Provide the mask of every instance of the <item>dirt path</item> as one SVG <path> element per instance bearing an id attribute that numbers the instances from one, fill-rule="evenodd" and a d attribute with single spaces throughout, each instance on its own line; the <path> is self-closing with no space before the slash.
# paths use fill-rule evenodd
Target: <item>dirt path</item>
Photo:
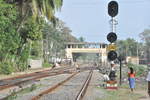
<path id="1" fill-rule="evenodd" d="M 138 90 L 136 91 L 135 92 L 135 93 L 140 94 L 144 94 L 145 96 L 140 97 L 139 100 L 150 100 L 150 98 L 147 93 L 146 91 L 142 90 Z"/>
<path id="2" fill-rule="evenodd" d="M 138 86 L 139 87 L 135 89 L 133 93 L 133 94 L 142 95 L 139 97 L 138 98 L 137 100 L 150 100 L 150 97 L 148 96 L 146 86 L 144 85 L 144 88 L 142 88 L 143 86 L 140 85 L 141 87 Z M 132 93 L 129 88 L 120 88 L 120 90 L 124 91 L 128 91 L 128 93 L 132 94 Z"/>

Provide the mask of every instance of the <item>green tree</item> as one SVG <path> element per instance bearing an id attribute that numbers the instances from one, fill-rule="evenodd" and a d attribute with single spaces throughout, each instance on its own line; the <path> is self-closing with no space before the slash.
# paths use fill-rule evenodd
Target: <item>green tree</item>
<path id="1" fill-rule="evenodd" d="M 16 52 L 15 53 L 16 48 L 18 48 L 20 40 L 18 33 L 16 31 L 16 26 L 15 28 L 17 17 L 17 13 L 15 8 L 12 7 L 14 6 L 4 3 L 3 0 L 0 0 L 0 33 L 1 31 L 0 38 L 1 38 L 0 41 L 0 47 L 1 57 L 1 61 L 7 59 L 8 55 L 7 57 L 8 53 L 11 54 L 15 54 Z"/>
<path id="2" fill-rule="evenodd" d="M 134 39 L 129 38 L 125 40 L 118 40 L 117 42 L 118 50 L 119 54 L 125 57 L 128 56 L 136 56 L 139 54 L 137 54 L 139 50 L 138 46 L 139 48 L 139 43 L 134 40 Z"/>
<path id="3" fill-rule="evenodd" d="M 56 55 L 60 57 L 64 57 L 65 55 L 65 46 L 64 46 L 66 42 L 74 42 L 79 40 L 72 35 L 71 36 L 71 31 L 68 26 L 67 28 L 65 25 L 66 24 L 61 24 L 61 28 L 60 26 L 54 27 L 53 25 L 49 24 L 45 24 L 43 31 L 43 37 L 44 43 L 43 41 L 44 51 L 43 49 L 44 53 L 44 61 L 48 61 L 46 60 L 52 56 L 56 56 Z M 63 22 L 61 21 L 60 21 L 61 23 Z"/>
<path id="4" fill-rule="evenodd" d="M 17 11 L 14 7 L 14 5 L 8 4 L 6 3 L 2 0 L 0 0 L 0 34 L 1 32 L 0 36 L 1 40 L 0 38 L 0 73 L 3 73 L 8 74 L 12 72 L 12 71 L 14 71 L 9 69 L 15 69 L 13 65 L 15 56 L 17 52 L 16 51 L 19 46 L 21 39 L 20 41 L 20 37 L 16 30 L 17 21 L 18 15 Z"/>
<path id="5" fill-rule="evenodd" d="M 71 30 L 63 24 L 62 23 L 61 29 L 56 29 L 59 27 L 54 27 L 53 22 L 55 25 L 55 21 L 58 21 L 58 26 L 59 22 L 59 20 L 54 16 L 54 15 L 56 11 L 60 10 L 63 1 L 61 0 L 0 0 L 0 33 L 1 31 L 0 39 L 1 37 L 0 44 L 0 73 L 10 74 L 13 70 L 17 71 L 21 71 L 27 69 L 27 62 L 28 58 L 33 57 L 38 58 L 42 56 L 42 51 L 41 47 L 45 47 L 44 54 L 45 57 L 47 51 L 52 53 L 49 54 L 59 55 L 64 54 L 64 46 L 65 42 L 71 42 L 80 41 L 77 39 L 72 35 L 71 34 Z M 45 18 L 52 22 L 49 25 L 46 21 Z M 48 62 L 48 56 L 46 59 L 47 59 Z"/>
<path id="6" fill-rule="evenodd" d="M 27 23 L 28 23 L 29 17 L 33 16 L 31 17 L 33 18 L 32 20 L 36 22 L 40 23 L 41 19 L 41 16 L 44 20 L 46 18 L 55 24 L 56 24 L 57 19 L 54 15 L 56 10 L 57 11 L 60 10 L 61 6 L 62 6 L 63 0 L 6 0 L 6 2 L 11 4 L 15 4 L 17 9 L 18 9 L 19 13 L 20 16 L 18 25 L 17 26 L 17 32 L 23 31 L 22 30 L 22 28 L 25 28 Z M 17 52 L 18 52 L 19 56 L 22 50 L 23 52 L 24 46 L 25 48 L 25 43 L 23 42 L 26 42 L 27 34 L 25 32 L 21 32 L 20 36 L 24 38 L 20 39 L 22 40 L 21 44 Z M 33 25 L 32 22 L 31 24 Z"/>
<path id="7" fill-rule="evenodd" d="M 83 37 L 79 37 L 79 41 L 81 42 L 85 42 L 85 38 Z"/>
<path id="8" fill-rule="evenodd" d="M 40 34 L 39 28 L 37 24 L 37 23 L 40 24 L 41 22 L 41 18 L 44 19 L 46 18 L 53 23 L 56 24 L 57 19 L 54 15 L 56 11 L 60 10 L 61 6 L 62 6 L 63 0 L 4 0 L 9 4 L 14 4 L 18 10 L 19 12 L 18 24 L 16 25 L 17 27 L 17 31 L 19 34 L 21 38 L 21 40 L 19 48 L 17 50 L 17 54 L 20 55 L 21 55 L 22 51 L 24 51 L 25 48 L 28 43 L 27 43 L 29 39 L 33 40 L 37 40 L 36 38 L 42 37 L 40 36 L 43 34 Z"/>
<path id="9" fill-rule="evenodd" d="M 17 8 L 19 9 L 21 20 L 20 19 L 21 23 L 18 27 L 18 31 L 19 31 L 21 27 L 24 23 L 26 20 L 28 16 L 32 16 L 35 19 L 37 19 L 42 16 L 45 17 L 50 20 L 50 21 L 55 23 L 57 19 L 54 15 L 56 13 L 54 12 L 60 10 L 61 7 L 63 3 L 63 0 L 6 0 L 7 3 L 16 4 Z"/>
<path id="10" fill-rule="evenodd" d="M 1 31 L 0 39 L 1 37 L 0 44 L 0 58 L 1 64 L 0 64 L 2 67 L 6 65 L 9 65 L 3 68 L 10 68 L 9 66 L 10 64 L 12 68 L 13 66 L 15 70 L 19 71 L 23 70 L 27 68 L 27 61 L 29 57 L 30 53 L 33 47 L 32 48 L 34 42 L 39 41 L 42 39 L 42 31 L 44 22 L 42 18 L 41 19 L 40 17 L 38 22 L 33 20 L 32 16 L 28 16 L 28 17 L 24 23 L 23 27 L 22 25 L 19 32 L 18 30 L 17 32 L 18 27 L 17 26 L 20 22 L 20 18 L 21 18 L 19 13 L 15 6 L 17 5 L 7 3 L 3 0 L 0 0 L 0 33 Z M 7 69 L 5 69 L 8 71 L 11 71 Z M 41 47 L 40 44 L 39 47 Z M 4 73 L 6 72 L 4 71 L 3 71 Z M 37 56 L 39 56 L 38 54 Z"/>
<path id="11" fill-rule="evenodd" d="M 150 29 L 145 29 L 141 34 L 140 32 L 140 36 L 143 41 L 144 41 L 145 45 L 144 52 L 145 50 L 145 55 L 147 59 L 147 62 L 150 62 Z"/>

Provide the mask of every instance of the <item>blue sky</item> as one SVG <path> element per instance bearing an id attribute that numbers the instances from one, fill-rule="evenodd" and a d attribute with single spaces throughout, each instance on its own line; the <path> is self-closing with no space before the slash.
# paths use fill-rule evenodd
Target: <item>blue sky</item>
<path id="1" fill-rule="evenodd" d="M 74 36 L 78 37 L 82 36 L 85 37 L 86 41 L 93 42 L 107 42 L 107 38 L 106 40 L 107 35 L 111 30 L 109 22 L 108 21 L 112 18 L 108 15 L 107 10 L 107 6 L 110 0 L 64 0 L 64 3 L 61 12 L 57 13 L 56 16 L 57 16 L 66 23 L 66 26 L 70 27 Z M 133 38 L 138 41 L 140 41 L 139 37 L 139 33 L 143 32 L 145 28 L 150 28 L 150 0 L 116 0 L 119 4 L 119 12 L 116 18 L 118 20 L 117 31 L 118 39 L 124 39 L 129 38 L 127 37 Z"/>

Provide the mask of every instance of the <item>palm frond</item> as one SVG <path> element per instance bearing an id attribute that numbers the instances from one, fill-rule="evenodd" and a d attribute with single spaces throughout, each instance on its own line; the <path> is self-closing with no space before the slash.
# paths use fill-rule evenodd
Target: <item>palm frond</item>
<path id="1" fill-rule="evenodd" d="M 63 0 L 54 0 L 55 4 L 55 10 L 60 10 L 63 4 Z"/>
<path id="2" fill-rule="evenodd" d="M 38 18 L 38 16 L 42 16 L 40 15 L 47 17 L 49 20 L 54 22 L 54 18 L 55 20 L 54 15 L 56 10 L 57 11 L 61 9 L 63 2 L 63 0 L 5 0 L 9 3 L 13 3 L 16 4 L 19 8 L 20 10 L 20 14 L 21 12 L 22 16 L 26 16 L 25 15 L 27 11 L 25 10 L 30 10 L 32 13 L 32 15 L 34 19 Z"/>

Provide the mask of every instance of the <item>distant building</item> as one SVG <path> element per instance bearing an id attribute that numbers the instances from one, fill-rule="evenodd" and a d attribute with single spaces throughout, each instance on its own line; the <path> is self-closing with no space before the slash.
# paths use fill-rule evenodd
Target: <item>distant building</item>
<path id="1" fill-rule="evenodd" d="M 148 64 L 147 59 L 148 58 L 141 58 L 143 59 L 139 59 L 139 64 L 147 65 Z"/>
<path id="2" fill-rule="evenodd" d="M 43 59 L 42 61 L 42 59 L 32 60 L 34 59 L 29 59 L 28 62 L 29 65 L 27 66 L 30 66 L 31 69 L 35 69 L 42 68 Z"/>
<path id="3" fill-rule="evenodd" d="M 126 58 L 126 62 L 129 63 L 135 64 L 139 64 L 139 57 L 131 56 L 127 56 Z"/>

